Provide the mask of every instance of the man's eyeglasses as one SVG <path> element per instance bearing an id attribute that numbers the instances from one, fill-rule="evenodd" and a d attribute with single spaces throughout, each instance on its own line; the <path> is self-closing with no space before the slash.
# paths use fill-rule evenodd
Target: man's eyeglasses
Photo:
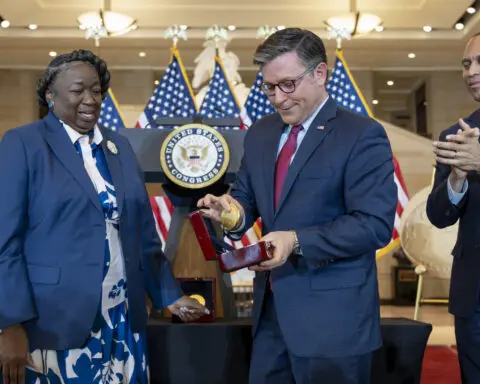
<path id="1" fill-rule="evenodd" d="M 297 76 L 296 78 L 282 81 L 281 83 L 275 84 L 264 82 L 260 83 L 260 89 L 267 95 L 272 97 L 275 93 L 275 87 L 277 87 L 283 92 L 288 94 L 295 92 L 297 82 L 309 73 L 315 68 L 316 68 L 318 64 L 310 67 L 304 72 Z"/>

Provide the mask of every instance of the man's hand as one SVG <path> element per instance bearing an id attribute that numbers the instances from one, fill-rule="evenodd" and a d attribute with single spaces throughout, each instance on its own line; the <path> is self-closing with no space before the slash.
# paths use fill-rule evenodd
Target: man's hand
<path id="1" fill-rule="evenodd" d="M 223 211 L 229 212 L 231 203 L 235 204 L 239 208 L 240 214 L 240 218 L 239 222 L 242 222 L 244 214 L 243 209 L 239 202 L 227 194 L 218 197 L 210 194 L 208 194 L 202 198 L 198 201 L 197 206 L 204 215 L 220 223 L 221 223 L 221 216 Z"/>
<path id="2" fill-rule="evenodd" d="M 206 314 L 210 314 L 210 311 L 198 302 L 198 301 L 187 296 L 183 296 L 172 304 L 167 307 L 171 312 L 179 317 L 183 322 L 191 321 L 195 320 Z"/>
<path id="3" fill-rule="evenodd" d="M 27 336 L 24 328 L 20 325 L 16 325 L 8 328 L 4 329 L 0 335 L 0 372 L 2 372 L 4 384 L 25 384 L 25 368 L 27 364 L 29 353 L 29 345 Z"/>
<path id="4" fill-rule="evenodd" d="M 439 163 L 451 166 L 454 180 L 464 180 L 466 176 L 466 171 L 480 171 L 480 144 L 478 140 L 480 135 L 480 131 L 477 127 L 473 128 L 462 120 L 459 120 L 460 128 L 455 135 L 449 135 L 445 138 L 449 141 L 445 142 L 437 141 L 433 143 L 435 156 L 435 160 Z"/>
<path id="5" fill-rule="evenodd" d="M 259 241 L 265 241 L 269 246 L 268 250 L 271 256 L 271 259 L 263 262 L 258 265 L 249 267 L 250 270 L 255 271 L 264 271 L 279 267 L 284 264 L 294 249 L 295 243 L 295 233 L 292 231 L 278 231 L 269 233 L 260 239 Z"/>

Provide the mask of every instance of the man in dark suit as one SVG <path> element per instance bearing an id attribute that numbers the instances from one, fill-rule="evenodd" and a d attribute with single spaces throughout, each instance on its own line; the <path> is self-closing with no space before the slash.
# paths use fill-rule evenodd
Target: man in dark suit
<path id="1" fill-rule="evenodd" d="M 456 244 L 452 252 L 453 260 L 450 291 L 449 310 L 455 317 L 455 328 L 461 374 L 463 383 L 480 383 L 480 239 L 480 157 L 479 130 L 480 122 L 480 109 L 464 120 L 442 132 L 438 142 L 434 142 L 434 151 L 437 164 L 436 168 L 434 184 L 427 202 L 427 215 L 432 224 L 439 228 L 451 226 L 459 220 L 459 229 Z M 480 33 L 470 39 L 465 48 L 462 63 L 464 80 L 474 100 L 480 101 Z"/>
<path id="2" fill-rule="evenodd" d="M 375 252 L 391 239 L 397 200 L 391 149 L 384 129 L 375 121 L 339 108 L 326 92 L 327 60 L 323 41 L 310 31 L 289 27 L 272 35 L 256 50 L 254 60 L 260 67 L 264 80 L 261 86 L 277 112 L 260 120 L 250 128 L 245 138 L 242 166 L 230 194 L 217 197 L 208 194 L 198 202 L 205 215 L 220 222 L 222 213 L 233 204 L 240 210 L 240 218 L 228 235 L 237 240 L 258 218 L 262 218 L 263 240 L 271 244 L 271 259 L 251 269 L 257 271 L 254 283 L 253 334 L 254 338 L 250 375 L 250 384 L 273 383 L 299 383 L 370 384 L 371 352 L 381 346 L 379 304 Z"/>

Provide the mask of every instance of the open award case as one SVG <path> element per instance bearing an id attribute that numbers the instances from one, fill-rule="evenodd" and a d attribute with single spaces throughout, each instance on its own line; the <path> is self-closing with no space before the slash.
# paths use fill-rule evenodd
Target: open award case
<path id="1" fill-rule="evenodd" d="M 256 265 L 266 260 L 270 260 L 266 242 L 259 242 L 237 249 L 234 248 L 217 235 L 211 220 L 203 216 L 200 211 L 195 211 L 190 214 L 189 218 L 206 261 L 218 261 L 220 270 L 224 273 L 233 272 L 251 266 Z"/>

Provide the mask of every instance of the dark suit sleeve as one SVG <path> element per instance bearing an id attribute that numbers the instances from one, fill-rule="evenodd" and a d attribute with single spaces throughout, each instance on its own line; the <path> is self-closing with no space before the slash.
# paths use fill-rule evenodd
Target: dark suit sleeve
<path id="1" fill-rule="evenodd" d="M 357 256 L 380 249 L 389 243 L 391 239 L 398 197 L 396 185 L 394 179 L 394 168 L 390 144 L 383 127 L 374 121 L 357 140 L 349 157 L 345 170 L 343 191 L 339 191 L 344 197 L 345 213 L 328 224 L 297 230 L 298 239 L 302 249 L 303 256 L 313 263 Z"/>
<path id="2" fill-rule="evenodd" d="M 453 225 L 459 218 L 462 214 L 467 200 L 468 193 L 468 189 L 459 204 L 457 205 L 452 204 L 449 198 L 448 191 L 448 180 L 451 170 L 450 166 L 437 163 L 436 166 L 434 184 L 431 192 L 427 200 L 427 215 L 431 223 L 438 228 L 444 228 Z M 448 132 L 444 131 L 440 136 L 439 141 L 446 141 L 446 136 Z"/>
<path id="3" fill-rule="evenodd" d="M 37 317 L 36 310 L 32 296 L 23 250 L 24 235 L 28 226 L 28 201 L 29 197 L 28 186 L 29 173 L 26 153 L 24 145 L 18 132 L 8 131 L 0 143 L 0 178 L 1 182 L 0 191 L 0 329 L 25 322 Z"/>
<path id="4" fill-rule="evenodd" d="M 250 178 L 251 173 L 248 167 L 245 153 L 247 153 L 250 146 L 249 143 L 253 131 L 256 127 L 252 126 L 247 133 L 245 138 L 244 151 L 245 152 L 237 176 L 235 183 L 233 185 L 230 193 L 243 207 L 245 214 L 245 224 L 241 231 L 235 232 L 226 232 L 227 235 L 234 240 L 239 240 L 248 229 L 252 227 L 252 226 L 259 216 L 256 204 L 253 190 Z"/>
<path id="5" fill-rule="evenodd" d="M 162 244 L 157 232 L 149 197 L 145 186 L 143 183 L 144 197 L 142 216 L 142 252 L 144 271 L 145 288 L 155 307 L 161 309 L 171 304 L 180 298 L 183 294 L 179 283 L 176 279 L 172 271 L 170 263 L 166 258 L 162 250 Z M 143 173 L 130 143 L 126 140 L 131 151 L 141 180 L 143 180 Z"/>

